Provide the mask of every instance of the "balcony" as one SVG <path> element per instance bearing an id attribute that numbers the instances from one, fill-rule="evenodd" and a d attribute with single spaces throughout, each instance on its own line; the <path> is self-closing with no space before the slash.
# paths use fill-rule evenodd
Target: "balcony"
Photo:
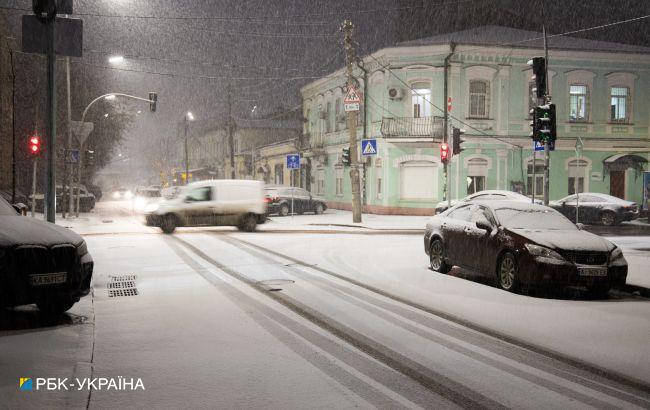
<path id="1" fill-rule="evenodd" d="M 382 118 L 381 131 L 383 138 L 408 139 L 420 140 L 424 139 L 429 140 L 442 138 L 443 134 L 444 120 L 442 117 L 431 116 L 418 118 L 406 117 L 402 117 L 390 118 L 386 117 Z"/>

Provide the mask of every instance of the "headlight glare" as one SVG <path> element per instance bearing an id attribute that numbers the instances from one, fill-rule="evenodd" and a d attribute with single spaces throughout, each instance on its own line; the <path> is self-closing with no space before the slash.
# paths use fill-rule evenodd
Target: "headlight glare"
<path id="1" fill-rule="evenodd" d="M 534 256 L 538 256 L 543 257 L 560 260 L 565 260 L 560 254 L 553 250 L 536 244 L 527 243 L 525 246 L 529 253 Z"/>

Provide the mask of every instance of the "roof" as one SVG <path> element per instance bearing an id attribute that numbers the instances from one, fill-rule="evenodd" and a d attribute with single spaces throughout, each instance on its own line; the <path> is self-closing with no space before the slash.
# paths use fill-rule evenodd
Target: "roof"
<path id="1" fill-rule="evenodd" d="M 514 47 L 525 48 L 543 48 L 543 33 L 518 29 L 502 26 L 481 26 L 474 28 L 398 43 L 398 47 L 450 44 L 452 42 L 458 44 L 484 46 L 498 46 L 510 48 Z M 548 49 L 616 52 L 631 53 L 650 53 L 650 47 L 632 45 L 610 42 L 591 40 L 575 37 L 555 35 L 548 32 Z"/>

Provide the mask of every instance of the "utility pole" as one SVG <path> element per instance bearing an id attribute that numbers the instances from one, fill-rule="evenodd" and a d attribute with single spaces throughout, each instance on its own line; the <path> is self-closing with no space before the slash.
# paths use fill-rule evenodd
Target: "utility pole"
<path id="1" fill-rule="evenodd" d="M 184 140 L 185 162 L 185 185 L 189 184 L 189 168 L 188 145 L 188 116 L 189 115 L 185 114 L 184 119 Z"/>
<path id="2" fill-rule="evenodd" d="M 66 154 L 70 154 L 72 147 L 72 130 L 71 107 L 71 92 L 70 69 L 70 60 L 69 56 L 66 56 L 66 77 L 67 99 L 67 139 Z M 67 171 L 63 189 L 63 200 L 65 205 L 66 194 L 68 201 L 68 211 L 70 215 L 72 213 L 73 201 L 72 189 L 73 183 L 73 168 L 72 164 L 68 164 L 68 160 L 67 155 L 64 155 L 64 166 Z M 65 218 L 66 212 L 65 206 L 62 206 L 62 217 Z"/>
<path id="3" fill-rule="evenodd" d="M 55 35 L 55 21 L 54 16 L 48 18 L 46 32 L 47 30 L 47 103 L 46 114 L 46 153 L 44 212 L 46 221 L 54 223 L 56 218 L 55 211 L 56 207 L 55 186 L 55 149 L 56 127 L 55 62 L 56 58 L 54 49 Z"/>
<path id="4" fill-rule="evenodd" d="M 544 145 L 544 192 L 543 199 L 544 205 L 549 205 L 549 189 L 550 185 L 549 176 L 550 152 L 550 145 L 551 141 L 547 140 Z M 548 57 L 547 34 L 545 29 L 545 25 L 543 25 L 544 44 L 545 60 L 545 73 L 546 81 L 548 81 Z M 544 97 L 544 104 L 550 104 L 551 98 L 547 91 Z"/>
<path id="5" fill-rule="evenodd" d="M 357 138 L 356 134 L 357 128 L 357 111 L 347 111 L 347 124 L 349 132 L 350 168 L 350 175 L 352 195 L 352 203 L 353 223 L 360 223 L 362 220 L 362 213 L 360 193 L 360 182 L 358 164 L 358 159 Z M 341 29 L 344 33 L 344 44 L 346 55 L 347 86 L 349 90 L 355 87 L 355 80 L 353 74 L 353 65 L 355 61 L 355 52 L 352 37 L 354 27 L 351 21 L 345 20 L 342 25 Z"/>
<path id="6" fill-rule="evenodd" d="M 229 83 L 228 88 L 228 141 L 230 152 L 231 177 L 231 179 L 236 179 L 235 164 L 235 158 L 234 160 L 235 152 L 234 146 L 233 125 L 232 110 L 231 87 Z"/>

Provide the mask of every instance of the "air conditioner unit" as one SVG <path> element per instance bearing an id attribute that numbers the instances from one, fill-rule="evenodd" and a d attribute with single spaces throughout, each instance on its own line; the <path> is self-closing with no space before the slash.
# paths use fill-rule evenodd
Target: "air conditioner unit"
<path id="1" fill-rule="evenodd" d="M 398 87 L 390 87 L 388 90 L 388 97 L 392 100 L 401 100 L 403 97 L 403 89 Z"/>
<path id="2" fill-rule="evenodd" d="M 319 111 L 319 118 L 322 119 L 326 119 L 328 115 L 327 116 L 328 112 L 326 111 Z"/>

